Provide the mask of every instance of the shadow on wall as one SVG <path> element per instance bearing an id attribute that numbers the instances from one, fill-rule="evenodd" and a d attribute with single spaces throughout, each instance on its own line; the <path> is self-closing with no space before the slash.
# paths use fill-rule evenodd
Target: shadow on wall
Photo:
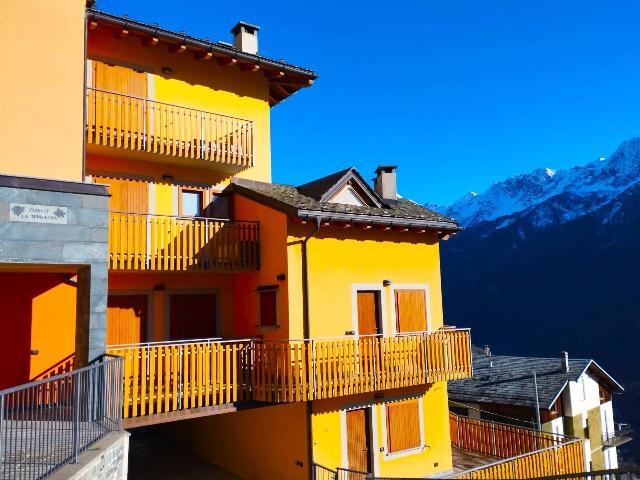
<path id="1" fill-rule="evenodd" d="M 1 364 L 12 368 L 0 368 L 0 389 L 22 384 L 37 379 L 45 378 L 72 369 L 75 346 L 76 304 L 76 287 L 67 282 L 64 275 L 60 273 L 0 273 L 0 303 L 3 309 L 0 318 L 0 358 Z"/>

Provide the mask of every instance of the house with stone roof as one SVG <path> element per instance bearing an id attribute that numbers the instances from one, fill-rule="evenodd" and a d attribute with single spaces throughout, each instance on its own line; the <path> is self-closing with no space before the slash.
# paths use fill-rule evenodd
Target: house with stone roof
<path id="1" fill-rule="evenodd" d="M 449 383 L 449 399 L 451 411 L 471 418 L 490 420 L 523 427 L 536 428 L 555 434 L 583 438 L 585 463 L 593 470 L 618 468 L 617 447 L 631 440 L 631 432 L 629 426 L 614 423 L 613 395 L 622 393 L 624 388 L 593 359 L 573 359 L 565 351 L 557 358 L 546 358 L 493 355 L 486 346 L 484 350 L 474 351 L 473 365 L 474 371 L 473 377 Z M 539 418 L 535 415 L 538 406 Z"/>

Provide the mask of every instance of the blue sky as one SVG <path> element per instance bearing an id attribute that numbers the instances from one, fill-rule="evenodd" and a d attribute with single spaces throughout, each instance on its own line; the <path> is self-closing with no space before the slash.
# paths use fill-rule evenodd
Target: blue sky
<path id="1" fill-rule="evenodd" d="M 223 2 L 206 0 L 97 0 L 97 8 L 216 40 L 230 40 L 229 29 L 240 19 L 260 25 L 260 53 L 316 70 L 321 75 L 315 84 L 272 109 L 272 154 L 274 182 L 298 184 L 352 165 L 370 179 L 377 164 L 398 163 L 399 193 L 418 202 L 450 203 L 468 190 L 483 191 L 494 181 L 539 167 L 566 168 L 610 154 L 621 141 L 640 134 L 640 3 L 636 0 L 603 1 L 585 0 L 485 0 L 347 1 L 325 0 L 318 2 L 261 1 Z"/>

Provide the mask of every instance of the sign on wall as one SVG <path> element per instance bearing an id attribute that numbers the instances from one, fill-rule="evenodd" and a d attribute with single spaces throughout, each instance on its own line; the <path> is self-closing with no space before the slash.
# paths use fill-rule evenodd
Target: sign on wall
<path id="1" fill-rule="evenodd" d="M 59 224 L 67 224 L 67 207 L 44 205 L 25 204 L 15 203 L 10 203 L 10 221 L 38 223 Z"/>

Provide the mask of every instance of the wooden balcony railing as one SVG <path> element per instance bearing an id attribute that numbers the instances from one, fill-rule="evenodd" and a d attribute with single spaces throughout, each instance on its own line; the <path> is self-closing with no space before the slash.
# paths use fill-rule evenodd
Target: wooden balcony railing
<path id="1" fill-rule="evenodd" d="M 195 217 L 188 218 L 171 216 L 117 212 L 110 212 L 109 227 L 109 268 L 113 270 L 162 270 L 175 271 L 198 270 L 236 271 L 245 270 L 257 270 L 259 266 L 259 226 L 258 222 L 220 220 Z"/>
<path id="2" fill-rule="evenodd" d="M 449 329 L 439 331 L 397 336 L 368 336 L 298 341 L 266 341 L 255 345 L 253 381 L 255 399 L 269 402 L 312 400 L 419 385 L 436 381 L 466 378 L 471 376 L 470 332 L 464 329 L 458 330 Z"/>
<path id="3" fill-rule="evenodd" d="M 87 111 L 87 143 L 124 149 L 198 160 L 241 168 L 252 166 L 254 153 L 253 140 L 253 121 L 246 120 L 195 109 L 88 87 L 86 91 Z"/>
<path id="4" fill-rule="evenodd" d="M 495 458 L 500 460 L 451 476 L 462 479 L 497 479 L 532 478 L 576 473 L 584 471 L 583 449 L 581 440 L 570 437 L 482 420 L 473 419 L 450 413 L 450 428 L 452 445 L 458 448 Z"/>
<path id="5" fill-rule="evenodd" d="M 107 353 L 124 357 L 124 419 L 234 403 L 244 400 L 280 403 L 313 400 L 423 384 L 439 380 L 462 378 L 471 374 L 470 337 L 468 330 L 442 330 L 411 335 L 388 337 L 355 337 L 321 340 L 272 342 L 252 339 L 227 341 L 212 339 L 119 346 L 110 346 Z"/>

